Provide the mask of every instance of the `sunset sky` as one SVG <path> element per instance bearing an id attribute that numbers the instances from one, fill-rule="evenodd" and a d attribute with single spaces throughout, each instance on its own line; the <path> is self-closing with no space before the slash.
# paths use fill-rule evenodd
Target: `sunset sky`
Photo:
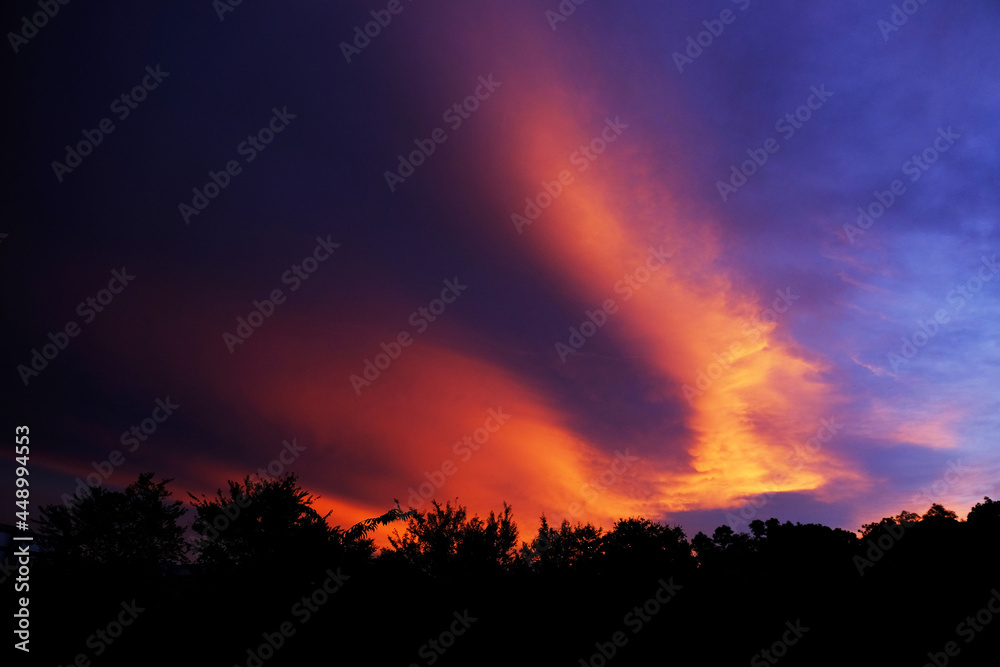
<path id="1" fill-rule="evenodd" d="M 456 499 L 481 515 L 511 503 L 525 539 L 536 531 L 539 515 L 609 526 L 620 517 L 641 515 L 696 531 L 772 517 L 848 528 L 939 501 L 962 516 L 985 495 L 1000 495 L 1000 268 L 999 264 L 1000 8 L 987 2 L 767 2 L 437 1 L 213 4 L 207 0 L 184 7 L 158 2 L 104 8 L 67 3 L 29 38 L 8 38 L 8 202 L 0 248 L 5 312 L 8 422 L 31 426 L 33 501 L 55 502 L 97 468 L 105 487 L 120 490 L 144 470 L 169 479 L 180 500 L 266 469 L 296 472 L 332 524 L 346 526 L 394 507 Z M 5 29 L 20 34 L 38 5 L 21 1 L 3 12 Z"/>

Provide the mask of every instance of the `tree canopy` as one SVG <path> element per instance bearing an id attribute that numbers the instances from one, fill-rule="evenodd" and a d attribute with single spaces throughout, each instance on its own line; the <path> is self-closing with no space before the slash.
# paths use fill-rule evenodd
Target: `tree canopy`
<path id="1" fill-rule="evenodd" d="M 156 574 L 165 566 L 182 562 L 185 551 L 183 530 L 177 522 L 184 512 L 181 501 L 170 501 L 171 492 L 165 487 L 171 480 L 153 481 L 153 473 L 144 473 L 121 492 L 111 491 L 99 486 L 69 505 L 48 505 L 40 509 L 39 532 L 50 556 L 60 567 L 75 570 L 81 568 L 98 568 L 117 572 L 147 575 Z"/>
<path id="2" fill-rule="evenodd" d="M 545 516 L 523 542 L 510 504 L 481 518 L 457 501 L 431 502 L 428 510 L 395 508 L 342 529 L 316 510 L 317 498 L 300 487 L 294 475 L 262 480 L 246 477 L 211 496 L 192 496 L 194 545 L 184 543 L 183 505 L 146 472 L 121 492 L 95 488 L 72 504 L 42 507 L 39 535 L 46 559 L 76 581 L 76 590 L 60 595 L 93 598 L 107 614 L 122 612 L 122 600 L 138 596 L 138 606 L 157 610 L 157 621 L 136 625 L 150 629 L 176 621 L 172 636 L 194 632 L 203 646 L 212 646 L 219 636 L 271 637 L 282 622 L 325 617 L 294 638 L 302 653 L 287 648 L 269 664 L 298 664 L 333 640 L 396 650 L 384 640 L 388 626 L 404 649 L 392 654 L 396 663 L 411 664 L 419 646 L 459 623 L 481 618 L 461 645 L 480 659 L 499 644 L 517 640 L 537 651 L 537 627 L 560 641 L 545 646 L 553 657 L 564 641 L 589 655 L 619 631 L 637 632 L 649 622 L 660 630 L 627 635 L 629 648 L 613 664 L 652 664 L 666 656 L 688 662 L 718 652 L 716 628 L 726 629 L 726 665 L 743 661 L 803 618 L 803 627 L 823 627 L 827 637 L 906 636 L 924 628 L 951 630 L 960 616 L 975 611 L 995 584 L 995 555 L 1000 545 L 1000 503 L 987 497 L 970 509 L 965 521 L 937 502 L 921 514 L 907 510 L 864 525 L 858 533 L 821 525 L 754 519 L 743 533 L 726 524 L 688 539 L 682 527 L 643 517 L 620 518 L 609 529 L 564 519 L 555 527 Z M 796 649 L 802 664 L 830 664 L 818 632 Z M 210 627 L 191 629 L 189 610 L 216 604 L 225 599 L 225 614 L 215 615 Z M 372 532 L 395 523 L 388 545 L 376 553 Z M 95 630 L 91 617 L 79 618 L 73 636 L 86 637 Z M 232 664 L 233 653 L 213 652 L 212 662 Z M 169 568 L 190 559 L 190 569 Z M 920 661 L 927 650 L 905 656 Z M 93 587 L 94 580 L 117 585 Z"/>

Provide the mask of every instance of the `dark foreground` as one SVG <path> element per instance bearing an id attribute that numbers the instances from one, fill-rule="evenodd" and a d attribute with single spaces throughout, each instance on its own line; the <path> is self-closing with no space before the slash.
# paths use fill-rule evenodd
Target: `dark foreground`
<path id="1" fill-rule="evenodd" d="M 681 532 L 638 521 L 602 536 L 565 527 L 506 562 L 473 551 L 413 544 L 375 558 L 345 552 L 325 563 L 289 553 L 270 569 L 192 569 L 191 574 L 151 577 L 141 584 L 127 576 L 95 570 L 70 576 L 39 559 L 32 572 L 30 664 L 18 652 L 16 664 L 79 665 L 406 665 L 936 665 L 1000 665 L 1000 517 L 993 502 L 972 521 L 929 517 L 906 524 L 887 519 L 862 537 L 821 526 L 754 522 L 753 534 L 737 534 L 720 527 L 713 537 L 695 537 L 696 556 Z"/>

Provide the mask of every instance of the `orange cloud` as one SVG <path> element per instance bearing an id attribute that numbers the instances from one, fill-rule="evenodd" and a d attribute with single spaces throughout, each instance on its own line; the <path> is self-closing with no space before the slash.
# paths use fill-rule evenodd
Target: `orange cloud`
<path id="1" fill-rule="evenodd" d="M 823 419 L 833 417 L 842 401 L 822 378 L 826 365 L 808 357 L 777 335 L 775 324 L 749 327 L 749 317 L 771 306 L 770 300 L 735 286 L 736 276 L 728 276 L 721 263 L 719 230 L 711 220 L 695 220 L 682 213 L 669 167 L 654 169 L 643 149 L 642 129 L 628 127 L 611 143 L 605 131 L 615 119 L 576 102 L 576 92 L 563 88 L 554 72 L 546 87 L 545 102 L 526 115 L 514 129 L 516 151 L 512 151 L 506 169 L 518 175 L 525 193 L 541 211 L 520 200 L 513 221 L 520 229 L 520 240 L 565 293 L 580 304 L 581 317 L 613 298 L 616 308 L 599 335 L 612 337 L 659 377 L 664 395 L 691 403 L 686 425 L 695 438 L 688 446 L 690 469 L 656 470 L 655 452 L 647 452 L 646 481 L 659 489 L 647 506 L 663 512 L 728 506 L 761 491 L 820 491 L 836 481 L 861 482 L 864 477 L 837 458 L 833 446 L 821 448 L 804 465 L 794 466 L 787 462 L 794 447 L 813 438 Z M 565 185 L 550 205 L 542 191 L 562 174 Z M 659 248 L 674 255 L 652 270 L 649 260 Z M 776 303 L 779 310 L 794 308 L 794 292 Z M 680 437 L 664 434 L 663 448 L 675 447 Z M 597 159 L 574 160 L 585 153 L 584 145 Z M 536 215 L 531 224 L 523 224 L 528 212 Z M 780 484 L 773 483 L 776 472 L 784 473 Z M 583 358 L 570 358 L 567 363 L 587 363 Z"/>
<path id="2" fill-rule="evenodd" d="M 418 338 L 379 378 L 357 396 L 347 377 L 361 368 L 363 359 L 379 349 L 368 342 L 322 364 L 311 358 L 312 344 L 289 346 L 283 359 L 243 386 L 244 397 L 264 420 L 285 424 L 313 449 L 302 457 L 301 475 L 310 488 L 328 498 L 322 506 L 334 510 L 335 522 L 346 525 L 382 512 L 393 505 L 392 499 L 427 510 L 430 498 L 443 502 L 454 498 L 483 514 L 507 501 L 513 505 L 520 519 L 531 521 L 543 512 L 607 524 L 635 508 L 615 484 L 629 474 L 630 465 L 618 464 L 613 479 L 605 475 L 606 484 L 599 483 L 601 474 L 615 463 L 615 454 L 608 455 L 572 432 L 564 417 L 545 397 L 500 367 L 468 353 L 447 349 Z"/>

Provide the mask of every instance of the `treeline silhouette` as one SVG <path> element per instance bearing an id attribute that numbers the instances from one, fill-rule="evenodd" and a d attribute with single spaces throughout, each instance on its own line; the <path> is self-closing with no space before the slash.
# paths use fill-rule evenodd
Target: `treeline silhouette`
<path id="1" fill-rule="evenodd" d="M 70 504 L 43 507 L 36 532 L 42 548 L 32 570 L 32 657 L 48 664 L 244 665 L 368 664 L 379 665 L 774 665 L 1000 665 L 1000 502 L 985 498 L 963 518 L 935 503 L 921 515 L 907 511 L 861 527 L 860 534 L 816 524 L 753 520 L 744 533 L 722 524 L 710 536 L 700 532 L 689 540 L 682 528 L 639 517 L 622 518 L 609 529 L 564 521 L 556 528 L 543 515 L 537 530 L 522 537 L 509 504 L 481 519 L 457 503 L 432 501 L 425 510 L 396 508 L 350 527 L 333 526 L 313 508 L 315 498 L 300 488 L 295 476 L 232 482 L 213 496 L 190 496 L 194 524 L 181 526 L 186 507 L 147 472 L 121 492 L 97 488 Z M 388 525 L 390 546 L 378 551 L 370 534 Z"/>

